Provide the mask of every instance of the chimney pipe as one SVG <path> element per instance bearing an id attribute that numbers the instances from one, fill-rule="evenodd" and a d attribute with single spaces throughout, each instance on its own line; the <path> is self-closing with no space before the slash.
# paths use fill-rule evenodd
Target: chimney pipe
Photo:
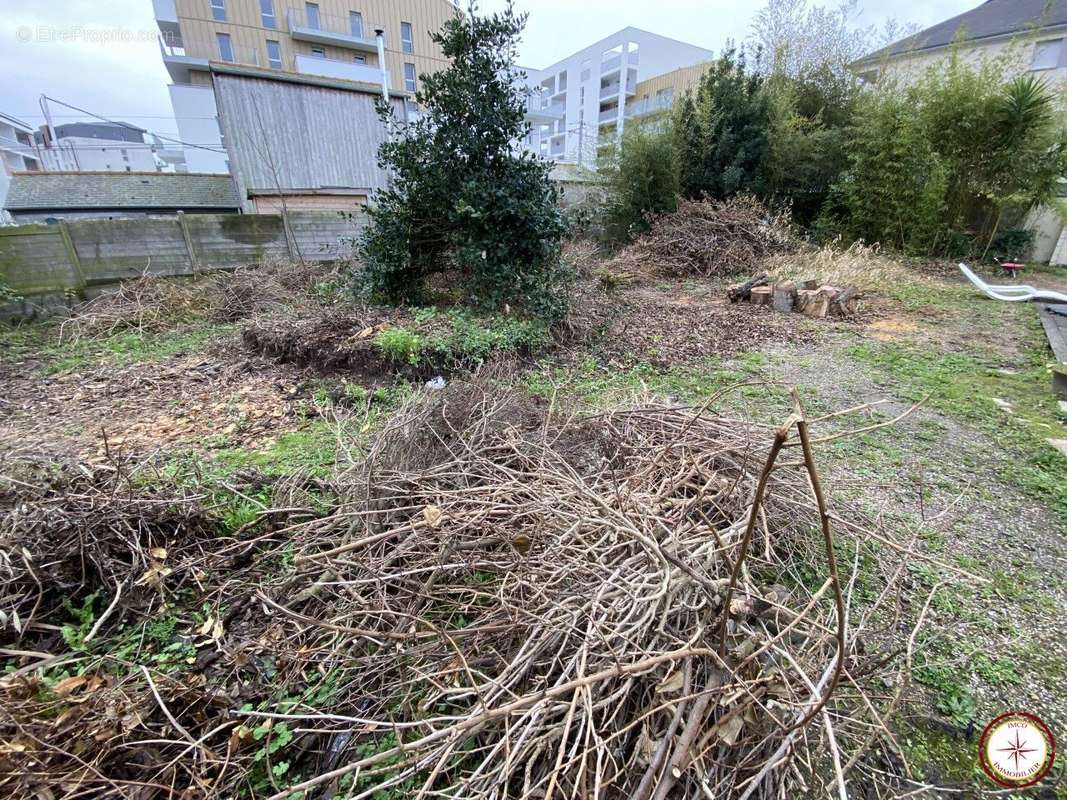
<path id="1" fill-rule="evenodd" d="M 382 74 L 382 89 L 383 97 L 387 105 L 390 103 L 388 72 L 385 59 L 385 53 L 384 30 L 380 28 L 375 30 L 380 70 Z"/>

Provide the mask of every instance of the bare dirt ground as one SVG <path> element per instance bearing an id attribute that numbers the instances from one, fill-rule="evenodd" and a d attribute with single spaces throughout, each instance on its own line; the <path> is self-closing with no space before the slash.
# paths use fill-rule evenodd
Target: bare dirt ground
<path id="1" fill-rule="evenodd" d="M 297 427 L 295 403 L 306 396 L 307 371 L 243 353 L 236 341 L 228 337 L 200 350 L 127 365 L 96 365 L 48 376 L 36 375 L 34 360 L 5 364 L 0 375 L 3 397 L 0 403 L 0 449 L 25 452 L 40 451 L 61 455 L 93 458 L 102 456 L 106 447 L 151 451 L 176 445 L 196 445 L 212 434 L 232 434 L 236 445 L 260 448 L 280 433 Z"/>

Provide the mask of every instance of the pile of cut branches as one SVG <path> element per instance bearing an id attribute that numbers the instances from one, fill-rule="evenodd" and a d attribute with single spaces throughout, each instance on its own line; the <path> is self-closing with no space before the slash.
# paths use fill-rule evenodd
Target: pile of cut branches
<path id="1" fill-rule="evenodd" d="M 43 467 L 37 464 L 6 465 L 0 480 L 0 508 L 7 510 L 0 518 L 0 643 L 27 635 L 41 646 L 53 646 L 59 637 L 42 635 L 41 631 L 59 631 L 71 611 L 91 597 L 118 595 L 127 611 L 155 593 L 163 580 L 169 577 L 174 590 L 188 578 L 186 561 L 197 561 L 204 541 L 214 536 L 215 526 L 200 498 L 191 492 L 133 487 L 120 469 L 113 465 Z"/>
<path id="2" fill-rule="evenodd" d="M 98 340 L 127 330 L 140 335 L 154 333 L 191 322 L 231 322 L 272 311 L 283 306 L 292 305 L 310 307 L 329 304 L 330 295 L 340 293 L 348 280 L 343 265 L 324 263 L 301 264 L 287 262 L 267 261 L 261 264 L 240 267 L 230 272 L 218 271 L 188 279 L 145 273 L 138 277 L 124 282 L 75 307 L 70 317 L 60 325 L 61 339 L 69 343 Z M 329 290 L 326 297 L 316 296 L 320 289 Z"/>
<path id="3" fill-rule="evenodd" d="M 742 195 L 724 201 L 682 201 L 676 211 L 652 219 L 650 231 L 620 253 L 612 262 L 613 270 L 646 272 L 650 269 L 661 274 L 680 276 L 719 276 L 759 272 L 769 257 L 791 251 L 794 247 L 787 225 L 754 197 Z"/>
<path id="4" fill-rule="evenodd" d="M 854 643 L 893 591 L 851 618 L 854 578 L 837 575 L 831 519 L 841 518 L 839 534 L 857 554 L 866 529 L 854 511 L 828 507 L 818 481 L 808 424 L 799 411 L 779 428 L 716 416 L 703 410 L 650 404 L 589 418 L 554 419 L 522 396 L 466 385 L 407 409 L 345 481 L 356 492 L 328 525 L 306 540 L 296 563 L 314 583 L 313 599 L 296 603 L 264 592 L 260 599 L 286 622 L 290 658 L 313 652 L 321 670 L 353 669 L 344 700 L 329 709 L 305 703 L 284 713 L 250 711 L 250 720 L 305 726 L 322 738 L 308 748 L 323 754 L 305 776 L 272 796 L 320 790 L 470 798 L 597 796 L 619 798 L 796 796 L 802 783 L 843 782 L 879 728 L 875 702 L 857 679 L 839 696 L 834 694 L 846 667 L 881 688 L 899 682 L 904 671 L 868 640 L 865 655 Z M 886 561 L 865 579 L 882 589 L 901 579 L 900 570 Z"/>
<path id="5" fill-rule="evenodd" d="M 332 484 L 335 503 L 317 519 L 218 544 L 177 576 L 158 569 L 155 590 L 170 606 L 196 587 L 193 619 L 172 629 L 185 651 L 176 666 L 134 644 L 133 651 L 81 641 L 75 653 L 27 651 L 15 641 L 16 669 L 0 682 L 0 786 L 6 796 L 229 797 L 429 796 L 441 797 L 765 798 L 843 790 L 854 770 L 869 778 L 865 758 L 897 700 L 909 667 L 885 642 L 874 620 L 898 618 L 896 590 L 906 559 L 868 558 L 871 547 L 900 548 L 853 509 L 829 502 L 819 483 L 812 447 L 839 434 L 815 435 L 799 406 L 780 428 L 717 415 L 708 410 L 651 403 L 578 418 L 490 380 L 477 379 L 413 401 L 376 438 L 367 454 L 339 471 Z M 67 527 L 16 501 L 6 508 L 4 552 L 13 561 L 26 526 Z M 130 630 L 130 610 L 117 598 L 101 637 Z M 861 550 L 867 563 L 862 607 L 855 594 Z M 55 680 L 55 659 L 76 661 L 77 673 Z M 47 558 L 29 553 L 29 565 L 39 575 Z M 831 415 L 810 423 L 821 428 L 841 419 Z"/>

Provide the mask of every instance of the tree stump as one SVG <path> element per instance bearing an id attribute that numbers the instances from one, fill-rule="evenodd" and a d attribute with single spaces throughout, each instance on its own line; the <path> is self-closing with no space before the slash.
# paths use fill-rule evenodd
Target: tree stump
<path id="1" fill-rule="evenodd" d="M 791 313 L 794 309 L 796 303 L 797 293 L 797 287 L 795 283 L 791 281 L 786 281 L 775 285 L 772 303 L 774 310 L 785 313 Z"/>

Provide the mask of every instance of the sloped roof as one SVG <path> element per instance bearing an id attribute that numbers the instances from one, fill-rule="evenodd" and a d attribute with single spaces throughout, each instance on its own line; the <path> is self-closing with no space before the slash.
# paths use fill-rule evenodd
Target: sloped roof
<path id="1" fill-rule="evenodd" d="M 12 175 L 5 206 L 9 210 L 60 209 L 145 208 L 150 209 L 239 208 L 241 204 L 230 176 L 204 173 L 102 172 L 21 172 Z"/>
<path id="2" fill-rule="evenodd" d="M 1067 0 L 987 0 L 978 7 L 898 41 L 865 57 L 862 61 L 866 62 L 880 58 L 948 46 L 959 38 L 969 42 L 1024 33 L 1051 27 L 1067 25 Z"/>

